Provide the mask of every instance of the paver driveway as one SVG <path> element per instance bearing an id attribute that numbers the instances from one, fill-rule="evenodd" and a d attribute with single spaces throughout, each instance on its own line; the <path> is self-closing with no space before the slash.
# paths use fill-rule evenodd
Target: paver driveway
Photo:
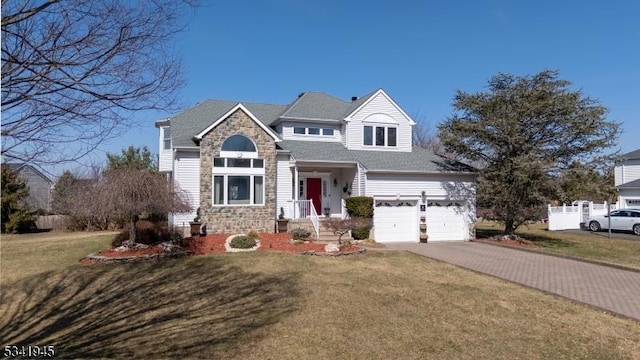
<path id="1" fill-rule="evenodd" d="M 414 243 L 405 243 L 387 244 L 388 249 L 410 251 L 421 255 L 494 276 L 598 307 L 602 309 L 623 315 L 640 321 L 640 272 L 619 269 L 607 266 L 590 263 L 473 242 L 441 242 L 424 244 Z"/>

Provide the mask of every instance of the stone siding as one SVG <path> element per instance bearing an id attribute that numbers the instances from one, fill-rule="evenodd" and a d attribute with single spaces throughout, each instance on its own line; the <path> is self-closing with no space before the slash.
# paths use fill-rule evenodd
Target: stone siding
<path id="1" fill-rule="evenodd" d="M 245 233 L 251 230 L 271 233 L 275 231 L 276 221 L 276 183 L 276 150 L 273 138 L 240 109 L 222 122 L 203 137 L 200 144 L 200 205 L 202 218 L 207 227 L 207 233 Z M 236 134 L 243 135 L 249 138 L 256 144 L 258 156 L 264 159 L 264 170 L 265 202 L 264 206 L 213 206 L 212 182 L 213 178 L 212 174 L 213 158 L 219 156 L 222 144 L 228 137 Z"/>

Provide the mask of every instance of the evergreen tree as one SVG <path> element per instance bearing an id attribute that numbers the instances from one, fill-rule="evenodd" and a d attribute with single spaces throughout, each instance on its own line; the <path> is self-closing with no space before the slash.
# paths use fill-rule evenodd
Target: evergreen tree
<path id="1" fill-rule="evenodd" d="M 29 190 L 25 182 L 6 164 L 1 164 L 1 174 L 2 195 L 1 202 L 1 229 L 2 233 L 14 233 L 27 231 L 33 226 L 36 219 L 36 213 L 26 206 L 22 200 L 26 198 L 29 194 Z"/>

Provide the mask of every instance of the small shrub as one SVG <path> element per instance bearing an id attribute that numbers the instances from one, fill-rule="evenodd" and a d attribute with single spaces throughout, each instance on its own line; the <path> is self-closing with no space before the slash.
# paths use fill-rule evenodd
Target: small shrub
<path id="1" fill-rule="evenodd" d="M 259 239 L 259 235 L 258 234 L 255 230 L 251 230 L 247 235 L 247 237 L 248 237 L 255 240 Z"/>
<path id="2" fill-rule="evenodd" d="M 176 236 L 179 236 L 181 241 L 182 235 L 178 233 L 176 234 L 170 232 L 164 223 L 156 223 L 146 220 L 139 220 L 136 224 L 136 242 L 139 243 L 152 246 L 164 242 L 168 242 L 170 241 L 175 243 Z M 125 241 L 129 240 L 129 228 L 130 224 L 119 233 L 116 236 L 112 241 L 111 246 L 115 248 L 122 245 Z"/>
<path id="3" fill-rule="evenodd" d="M 351 232 L 353 239 L 358 240 L 364 240 L 369 238 L 370 231 L 371 227 L 369 226 L 365 226 L 365 227 L 352 228 Z"/>
<path id="4" fill-rule="evenodd" d="M 251 238 L 248 236 L 243 235 L 235 237 L 230 241 L 229 246 L 232 248 L 243 249 L 247 249 L 255 247 L 257 243 L 256 243 L 255 239 Z"/>
<path id="5" fill-rule="evenodd" d="M 345 199 L 345 205 L 350 216 L 353 217 L 357 217 L 372 218 L 374 210 L 373 209 L 373 198 L 364 196 L 358 196 Z"/>
<path id="6" fill-rule="evenodd" d="M 303 240 L 308 238 L 311 234 L 311 232 L 303 228 L 296 228 L 291 231 L 291 235 L 292 234 L 294 240 Z"/>

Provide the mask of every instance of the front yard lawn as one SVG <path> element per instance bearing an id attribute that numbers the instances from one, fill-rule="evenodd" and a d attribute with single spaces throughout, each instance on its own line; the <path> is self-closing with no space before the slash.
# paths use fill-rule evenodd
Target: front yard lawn
<path id="1" fill-rule="evenodd" d="M 534 249 L 545 252 L 572 256 L 640 269 L 640 240 L 612 239 L 601 237 L 591 236 L 588 232 L 583 234 L 570 232 L 556 231 L 547 231 L 547 224 L 538 223 L 519 227 L 515 234 L 532 241 L 537 245 Z M 496 222 L 477 222 L 477 237 L 482 238 L 502 234 L 503 226 Z"/>
<path id="2" fill-rule="evenodd" d="M 316 257 L 274 252 L 228 253 L 149 263 L 83 266 L 61 257 L 55 268 L 1 282 L 0 335 L 5 344 L 52 344 L 60 358 L 166 358 L 283 359 L 515 359 L 634 359 L 640 354 L 640 323 L 610 315 L 586 306 L 405 252 L 371 252 L 366 255 L 337 258 Z M 44 250 L 53 243 L 31 242 L 30 250 L 3 246 L 2 269 L 4 273 L 5 260 L 17 255 L 25 265 L 35 260 L 51 264 Z M 84 240 L 58 240 L 60 252 L 67 245 L 72 252 Z"/>

